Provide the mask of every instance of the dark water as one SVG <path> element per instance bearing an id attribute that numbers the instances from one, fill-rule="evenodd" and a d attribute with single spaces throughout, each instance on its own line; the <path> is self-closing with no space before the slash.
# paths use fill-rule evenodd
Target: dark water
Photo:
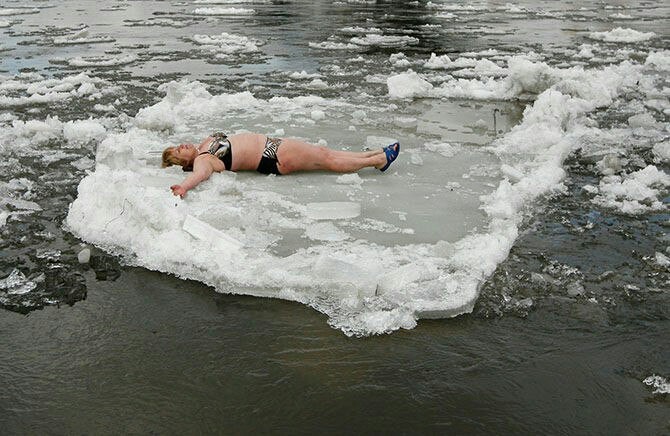
<path id="1" fill-rule="evenodd" d="M 667 395 L 654 394 L 641 381 L 650 375 L 670 373 L 670 301 L 667 272 L 659 271 L 645 257 L 654 251 L 652 239 L 663 227 L 651 226 L 641 231 L 636 220 L 576 205 L 572 194 L 549 199 L 544 215 L 529 222 L 510 256 L 486 285 L 473 314 L 451 319 L 420 322 L 417 328 L 385 336 L 351 339 L 328 327 L 325 316 L 299 304 L 244 296 L 219 295 L 202 285 L 135 268 L 120 268 L 118 280 L 97 280 L 95 270 L 82 271 L 89 297 L 71 307 L 50 307 L 25 315 L 0 311 L 0 407 L 4 412 L 0 418 L 3 433 L 168 433 L 355 433 L 646 434 L 653 435 L 670 433 L 670 406 Z M 584 295 L 568 296 L 564 290 L 577 273 L 584 286 Z M 592 230 L 575 231 L 590 213 L 601 217 Z M 574 186 L 583 183 L 583 176 L 573 170 L 570 179 Z M 554 278 L 553 284 L 533 280 L 532 273 Z M 609 304 L 589 303 L 593 296 Z M 531 297 L 533 305 L 519 303 Z"/>
<path id="2" fill-rule="evenodd" d="M 630 217 L 593 205 L 581 187 L 599 182 L 592 159 L 576 154 L 567 163 L 566 192 L 544 199 L 529 217 L 513 250 L 486 284 L 472 314 L 444 320 L 421 320 L 416 328 L 376 337 L 348 338 L 328 325 L 327 317 L 307 307 L 285 301 L 219 294 L 202 284 L 119 264 L 120 260 L 95 249 L 89 266 L 77 264 L 78 240 L 60 227 L 84 171 L 71 167 L 69 161 L 82 156 L 94 158 L 95 144 L 87 145 L 65 160 L 45 163 L 40 155 L 17 156 L 15 165 L 3 167 L 2 180 L 25 177 L 40 186 L 35 199 L 44 210 L 13 219 L 0 229 L 0 278 L 17 268 L 38 283 L 36 292 L 5 297 L 0 315 L 0 434 L 263 433 L 304 434 L 324 433 L 531 434 L 670 434 L 670 402 L 667 394 L 657 394 L 641 381 L 654 374 L 670 379 L 670 273 L 652 258 L 666 251 L 669 216 L 666 212 Z M 276 70 L 309 70 L 359 54 L 306 50 L 306 41 L 321 42 L 345 24 L 417 29 L 436 22 L 430 8 L 395 2 L 338 7 L 320 2 L 272 2 L 250 24 L 242 18 L 227 18 L 225 30 L 240 34 L 246 28 L 268 39 L 261 57 L 221 63 L 205 62 L 185 44 L 157 45 L 140 54 L 140 61 L 119 69 L 99 69 L 95 75 L 122 86 L 119 118 L 156 102 L 155 85 L 186 75 L 209 82 L 216 90 L 252 90 L 256 96 L 299 95 L 305 90 L 284 89 Z M 483 35 L 422 29 L 417 47 L 363 49 L 362 56 L 384 62 L 397 51 L 426 58 L 432 51 L 451 54 L 494 47 L 500 50 L 546 50 L 548 64 L 565 61 L 557 53 L 570 44 L 575 30 L 611 30 L 610 11 L 601 4 L 544 3 L 540 6 L 558 13 L 552 19 L 533 13 L 521 19 L 490 12 L 469 15 L 455 29 L 487 27 L 507 32 L 503 35 Z M 90 46 L 52 47 L 41 38 L 59 30 L 45 28 L 52 20 L 61 26 L 86 21 L 100 34 L 122 22 L 111 13 L 85 17 L 99 6 L 74 2 L 50 16 L 42 10 L 31 26 L 13 26 L 2 34 L 2 42 L 12 48 L 2 59 L 2 69 L 9 74 L 34 71 L 57 76 L 77 71 L 52 58 L 53 52 L 64 49 L 69 57 L 86 53 Z M 625 25 L 663 35 L 651 44 L 667 50 L 667 4 L 612 3 L 637 18 Z M 6 109 L 23 121 L 56 113 L 63 120 L 87 118 L 94 102 L 78 101 Z M 168 2 L 131 2 L 125 21 L 153 17 L 195 20 L 176 13 Z M 642 168 L 654 160 L 642 138 L 630 169 Z M 115 35 L 118 45 L 143 43 L 128 25 Z M 621 125 L 613 114 L 604 114 L 598 124 L 605 129 Z M 152 38 L 180 34 L 182 30 L 159 26 Z M 220 23 L 208 21 L 204 33 L 221 32 Z M 108 104 L 119 96 L 111 94 L 96 102 Z M 321 92 L 324 97 L 360 89 Z M 63 145 L 55 140 L 46 150 L 59 150 Z M 282 38 L 272 34 L 273 25 L 279 24 Z M 4 2 L 5 9 L 28 4 Z M 186 74 L 182 69 L 191 62 L 196 68 Z M 213 72 L 225 72 L 225 82 Z"/>
<path id="3" fill-rule="evenodd" d="M 670 431 L 669 405 L 666 396 L 653 395 L 640 381 L 654 371 L 667 374 L 670 327 L 667 293 L 647 293 L 608 310 L 582 301 L 566 301 L 557 297 L 544 299 L 524 316 L 483 317 L 487 302 L 497 297 L 489 285 L 475 314 L 447 320 L 422 321 L 417 328 L 381 337 L 350 339 L 327 326 L 324 316 L 298 304 L 257 298 L 217 295 L 206 287 L 138 269 L 125 269 L 115 282 L 96 282 L 92 271 L 85 274 L 89 290 L 88 298 L 72 307 L 48 308 L 25 316 L 5 311 L 0 314 L 0 383 L 1 422 L 4 433 L 218 433 L 487 433 L 530 434 L 663 434 Z M 541 243 L 548 235 L 530 230 L 491 282 L 504 283 L 527 272 L 528 263 L 521 260 L 549 247 Z M 568 244 L 554 240 L 554 248 L 566 249 Z M 524 286 L 520 280 L 504 289 Z"/>

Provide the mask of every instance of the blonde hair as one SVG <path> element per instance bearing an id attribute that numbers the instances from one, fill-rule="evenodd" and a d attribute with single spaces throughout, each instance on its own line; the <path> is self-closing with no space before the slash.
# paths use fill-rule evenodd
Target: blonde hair
<path id="1" fill-rule="evenodd" d="M 164 168 L 174 165 L 178 165 L 184 167 L 188 167 L 191 163 L 188 161 L 178 158 L 174 156 L 173 151 L 177 148 L 173 146 L 172 147 L 168 147 L 163 151 L 162 156 L 162 162 L 161 167 Z"/>

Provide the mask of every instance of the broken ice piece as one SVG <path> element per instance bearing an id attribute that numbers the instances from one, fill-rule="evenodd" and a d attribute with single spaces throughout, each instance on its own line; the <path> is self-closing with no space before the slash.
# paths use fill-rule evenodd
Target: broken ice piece
<path id="1" fill-rule="evenodd" d="M 319 220 L 356 218 L 361 215 L 361 207 L 360 203 L 352 202 L 321 202 L 317 203 L 307 203 L 306 214 L 308 218 Z"/>

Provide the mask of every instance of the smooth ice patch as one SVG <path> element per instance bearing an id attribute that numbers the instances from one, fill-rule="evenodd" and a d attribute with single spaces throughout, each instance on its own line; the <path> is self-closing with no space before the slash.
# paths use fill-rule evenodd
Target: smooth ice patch
<path id="1" fill-rule="evenodd" d="M 349 234 L 339 229 L 331 222 L 325 221 L 327 222 L 319 222 L 307 226 L 305 233 L 308 238 L 318 241 L 330 241 L 334 242 L 339 241 L 343 241 L 349 238 Z"/>
<path id="2" fill-rule="evenodd" d="M 343 202 L 319 202 L 317 203 L 308 203 L 306 206 L 306 216 L 312 219 L 319 220 L 332 220 L 354 218 L 360 216 L 361 212 L 361 203 Z"/>

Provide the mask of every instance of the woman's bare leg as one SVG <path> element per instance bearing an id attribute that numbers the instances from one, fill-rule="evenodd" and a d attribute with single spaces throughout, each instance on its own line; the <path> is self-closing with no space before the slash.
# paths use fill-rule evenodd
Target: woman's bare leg
<path id="1" fill-rule="evenodd" d="M 369 157 L 384 153 L 383 149 L 379 148 L 379 149 L 357 152 L 338 150 L 331 150 L 331 152 L 342 157 Z"/>
<path id="2" fill-rule="evenodd" d="M 301 141 L 293 139 L 283 139 L 278 151 L 278 169 L 283 175 L 296 171 L 308 171 L 319 170 L 346 173 L 356 172 L 367 167 L 382 168 L 386 163 L 386 156 L 382 149 L 366 152 L 349 152 L 332 150 L 326 147 L 317 146 Z"/>

